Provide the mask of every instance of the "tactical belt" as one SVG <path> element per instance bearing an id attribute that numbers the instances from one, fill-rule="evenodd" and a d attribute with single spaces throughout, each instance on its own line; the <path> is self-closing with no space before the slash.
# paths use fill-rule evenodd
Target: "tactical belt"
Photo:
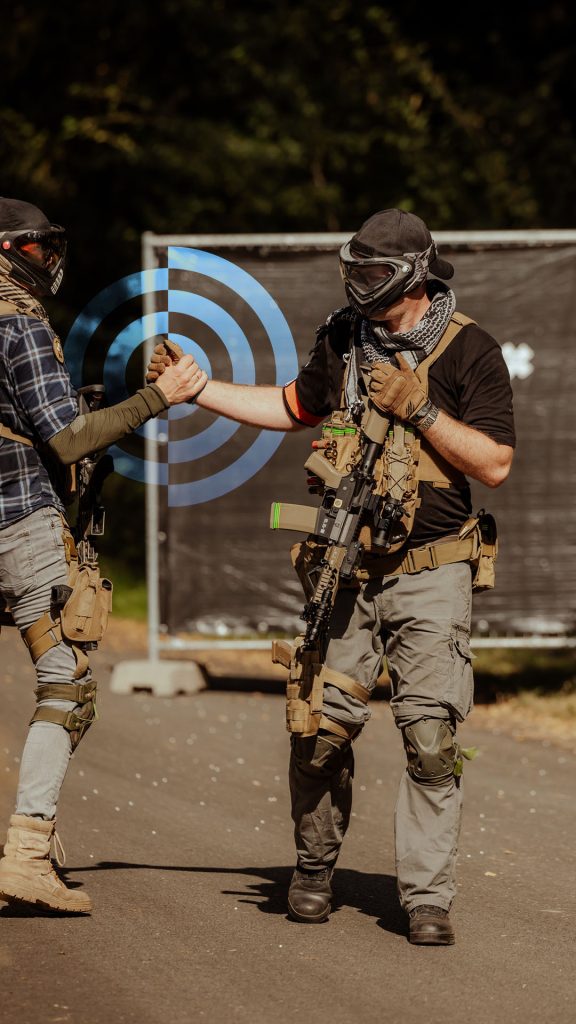
<path id="1" fill-rule="evenodd" d="M 475 528 L 473 532 L 463 538 L 455 537 L 445 539 L 435 543 L 406 551 L 382 556 L 366 554 L 361 568 L 357 571 L 356 576 L 360 581 L 379 576 L 414 574 L 426 569 L 434 569 L 442 565 L 460 562 L 474 562 L 480 554 L 480 540 L 478 532 Z"/>

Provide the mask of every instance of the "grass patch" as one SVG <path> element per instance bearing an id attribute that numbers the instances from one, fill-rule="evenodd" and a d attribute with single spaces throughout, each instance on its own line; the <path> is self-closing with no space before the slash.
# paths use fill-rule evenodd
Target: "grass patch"
<path id="1" fill-rule="evenodd" d="M 549 697 L 555 695 L 563 700 L 573 696 L 576 704 L 576 652 L 570 649 L 493 649 L 485 648 L 479 651 L 473 662 L 477 699 L 489 702 L 498 700 L 505 696 L 516 696 L 522 694 L 531 694 L 535 697 Z"/>
<path id="2" fill-rule="evenodd" d="M 130 619 L 140 622 L 147 619 L 147 588 L 146 581 L 141 574 L 137 574 L 123 563 L 106 556 L 101 556 L 99 560 L 102 575 L 111 579 L 114 585 L 113 600 L 113 614 L 119 618 Z"/>

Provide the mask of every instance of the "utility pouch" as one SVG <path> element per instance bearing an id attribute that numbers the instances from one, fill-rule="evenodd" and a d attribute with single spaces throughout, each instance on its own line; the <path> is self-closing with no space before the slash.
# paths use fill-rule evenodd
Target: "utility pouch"
<path id="1" fill-rule="evenodd" d="M 461 540 L 474 530 L 478 539 L 477 551 L 471 560 L 473 575 L 472 589 L 475 593 L 493 589 L 495 585 L 495 567 L 498 551 L 497 527 L 494 516 L 481 509 L 474 518 L 468 521 L 462 528 L 459 535 Z"/>
<path id="2" fill-rule="evenodd" d="M 271 659 L 289 669 L 289 674 L 286 687 L 286 727 L 289 732 L 307 736 L 315 735 L 319 730 L 322 710 L 324 681 L 321 674 L 322 664 L 317 651 L 304 652 L 300 649 L 304 637 L 297 637 L 293 645 L 282 641 L 274 641 Z"/>
<path id="3" fill-rule="evenodd" d="M 323 729 L 334 734 L 351 739 L 358 733 L 360 727 L 336 722 L 324 716 L 322 712 L 324 688 L 325 683 L 331 684 L 366 704 L 369 698 L 368 692 L 361 684 L 337 671 L 326 667 L 323 663 L 319 650 L 302 650 L 304 636 L 298 636 L 293 643 L 283 640 L 272 641 L 272 661 L 282 665 L 289 670 L 286 688 L 286 727 L 289 732 L 305 737 L 316 735 L 319 729 Z"/>
<path id="4" fill-rule="evenodd" d="M 99 642 L 103 638 L 112 608 L 112 598 L 113 586 L 110 580 L 100 577 L 99 566 L 95 563 L 87 562 L 79 565 L 72 592 L 61 611 L 61 626 L 63 635 L 68 639 L 77 642 Z"/>

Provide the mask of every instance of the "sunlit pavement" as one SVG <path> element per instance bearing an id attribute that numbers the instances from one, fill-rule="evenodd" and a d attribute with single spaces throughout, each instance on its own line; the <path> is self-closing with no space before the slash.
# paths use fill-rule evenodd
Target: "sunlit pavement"
<path id="1" fill-rule="evenodd" d="M 337 906 L 328 923 L 314 927 L 292 923 L 285 915 L 285 890 L 294 864 L 286 776 L 288 745 L 281 694 L 209 689 L 195 696 L 166 699 L 143 694 L 118 697 L 107 690 L 111 657 L 105 646 L 93 659 L 101 688 L 100 719 L 89 732 L 72 761 L 61 799 L 58 829 L 67 852 L 67 880 L 91 893 L 96 909 L 89 919 L 45 916 L 0 906 L 1 1022 L 98 1024 L 176 1022 L 279 1024 L 321 1019 L 332 1024 L 433 1024 L 453 1019 L 470 1023 L 570 1024 L 574 1018 L 576 793 L 573 754 L 545 742 L 522 741 L 476 728 L 473 718 L 461 731 L 462 744 L 479 746 L 479 757 L 465 765 L 466 798 L 459 867 L 459 896 L 453 911 L 458 943 L 452 948 L 409 946 L 405 919 L 396 900 L 393 855 L 393 807 L 404 755 L 385 700 L 373 704 L 373 718 L 357 746 L 354 816 L 335 878 Z M 33 704 L 31 665 L 13 629 L 2 631 L 3 670 L 0 733 L 0 809 L 5 823 L 12 809 L 20 753 Z"/>

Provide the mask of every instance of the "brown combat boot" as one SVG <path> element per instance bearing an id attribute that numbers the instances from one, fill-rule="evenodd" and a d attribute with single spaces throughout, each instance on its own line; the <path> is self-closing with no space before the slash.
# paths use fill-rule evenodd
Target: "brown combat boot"
<path id="1" fill-rule="evenodd" d="M 448 911 L 434 905 L 419 905 L 410 912 L 409 941 L 414 944 L 435 945 L 452 945 L 456 940 L 449 916 Z"/>
<path id="2" fill-rule="evenodd" d="M 14 813 L 11 817 L 3 857 L 0 861 L 0 900 L 32 904 L 44 909 L 74 913 L 89 913 L 92 908 L 91 900 L 86 894 L 68 888 L 55 872 L 50 859 L 50 845 L 55 827 L 55 821 L 48 821 Z"/>
<path id="3" fill-rule="evenodd" d="M 332 892 L 331 881 L 333 870 L 327 868 L 316 871 L 306 871 L 297 867 L 293 874 L 289 889 L 288 902 L 288 916 L 294 920 L 303 923 L 321 923 L 327 920 L 331 911 Z"/>

